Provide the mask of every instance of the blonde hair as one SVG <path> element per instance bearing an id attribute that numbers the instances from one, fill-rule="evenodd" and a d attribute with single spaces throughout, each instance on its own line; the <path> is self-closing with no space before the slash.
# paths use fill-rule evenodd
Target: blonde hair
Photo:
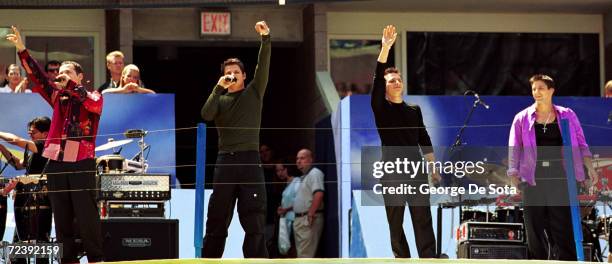
<path id="1" fill-rule="evenodd" d="M 611 92 L 612 94 L 612 80 L 608 81 L 605 85 L 604 90 L 604 95 L 608 96 Z"/>
<path id="2" fill-rule="evenodd" d="M 107 54 L 109 55 L 106 56 L 106 60 L 108 64 L 113 58 L 119 57 L 123 59 L 124 59 L 124 54 L 120 51 L 113 51 Z"/>
<path id="3" fill-rule="evenodd" d="M 133 64 L 129 64 L 124 67 L 122 71 L 121 76 L 119 87 L 123 87 L 125 85 L 124 80 L 124 76 L 128 75 L 132 70 L 140 73 L 140 72 L 139 68 L 135 65 Z M 142 81 L 138 80 L 138 85 L 141 86 L 141 82 Z"/>

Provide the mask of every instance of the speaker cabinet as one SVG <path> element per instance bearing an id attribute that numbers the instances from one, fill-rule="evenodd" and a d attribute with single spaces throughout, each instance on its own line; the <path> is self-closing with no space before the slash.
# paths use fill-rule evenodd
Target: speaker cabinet
<path id="1" fill-rule="evenodd" d="M 464 242 L 459 244 L 457 254 L 459 258 L 476 259 L 527 259 L 527 247 L 522 244 L 511 244 L 489 243 L 480 243 Z"/>
<path id="2" fill-rule="evenodd" d="M 179 245 L 178 235 L 179 227 L 177 219 L 157 219 L 127 218 L 125 219 L 103 219 L 101 220 L 104 243 L 103 247 L 106 261 L 140 260 L 156 259 L 178 259 Z"/>

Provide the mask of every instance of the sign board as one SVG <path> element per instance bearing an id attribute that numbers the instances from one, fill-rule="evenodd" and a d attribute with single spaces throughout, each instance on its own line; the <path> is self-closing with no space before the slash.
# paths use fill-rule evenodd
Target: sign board
<path id="1" fill-rule="evenodd" d="M 200 33 L 202 36 L 207 35 L 231 35 L 231 13 L 222 11 L 200 11 L 200 25 L 201 31 Z"/>

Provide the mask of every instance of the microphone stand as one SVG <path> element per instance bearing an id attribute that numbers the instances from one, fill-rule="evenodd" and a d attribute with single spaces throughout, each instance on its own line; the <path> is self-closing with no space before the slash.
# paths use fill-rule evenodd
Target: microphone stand
<path id="1" fill-rule="evenodd" d="M 462 141 L 462 137 L 463 133 L 469 122 L 474 111 L 477 107 L 480 102 L 480 98 L 477 97 L 474 101 L 470 110 L 464 121 L 462 126 L 458 132 L 455 139 L 448 152 L 448 157 L 451 158 L 455 153 L 456 148 L 463 145 Z M 439 235 L 442 233 L 442 214 L 443 208 L 454 208 L 455 206 L 443 206 L 439 203 L 437 210 L 438 218 L 437 216 L 438 225 L 437 230 Z M 436 246 L 437 248 L 436 252 L 438 257 L 446 254 L 441 253 L 441 239 L 439 239 Z M 462 211 L 461 200 L 461 196 L 459 199 L 459 217 L 461 218 Z M 473 91 L 469 90 L 464 93 L 464 96 Z M 451 185 L 455 185 L 457 183 L 454 181 L 452 181 Z"/>

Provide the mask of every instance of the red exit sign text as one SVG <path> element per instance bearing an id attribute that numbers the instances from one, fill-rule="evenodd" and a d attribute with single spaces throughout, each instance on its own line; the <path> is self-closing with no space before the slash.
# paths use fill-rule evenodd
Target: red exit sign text
<path id="1" fill-rule="evenodd" d="M 202 11 L 200 16 L 201 20 L 201 35 L 231 35 L 231 16 L 230 12 L 214 12 Z"/>

